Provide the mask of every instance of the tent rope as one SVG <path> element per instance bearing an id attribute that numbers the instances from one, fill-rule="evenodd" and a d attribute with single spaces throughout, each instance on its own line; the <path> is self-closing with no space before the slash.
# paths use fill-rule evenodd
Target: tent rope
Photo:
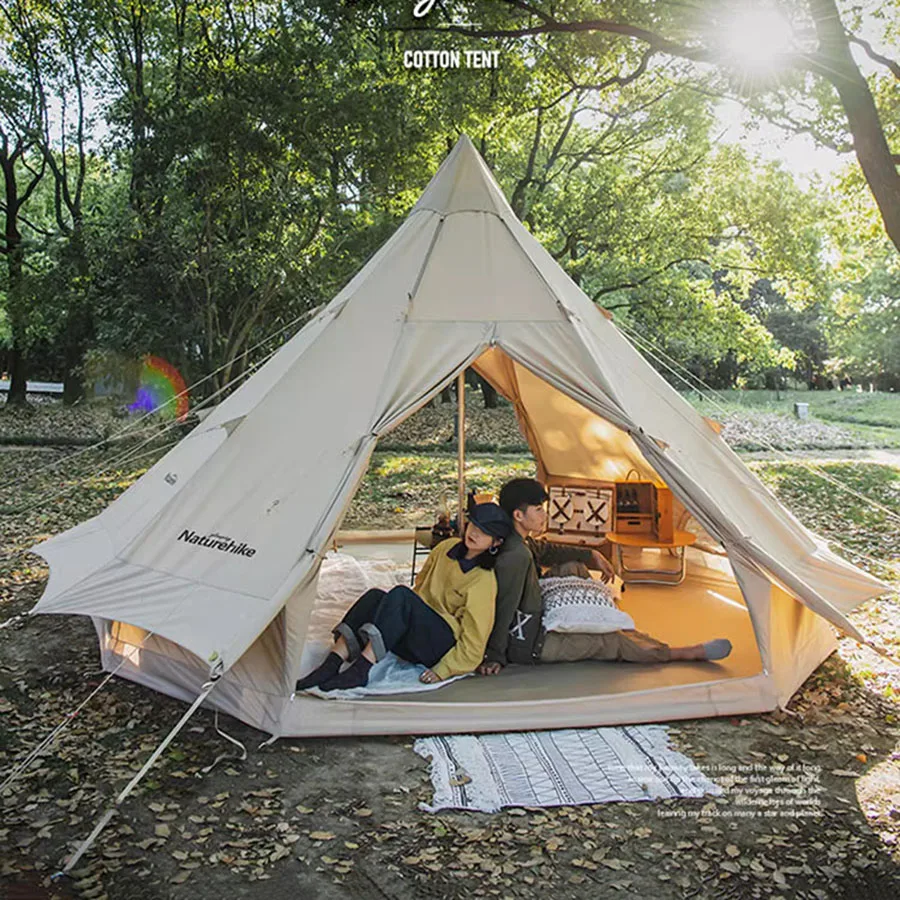
<path id="1" fill-rule="evenodd" d="M 113 469 L 128 461 L 134 453 L 161 437 L 180 424 L 176 419 L 160 429 L 154 429 L 151 435 L 135 447 L 126 448 L 107 462 L 105 467 L 90 473 L 87 477 L 99 477 L 108 473 Z M 61 496 L 66 496 L 66 492 L 58 492 L 54 493 L 51 491 L 41 496 L 29 506 L 16 511 L 16 514 L 23 514 L 29 512 L 47 501 L 56 499 Z M 229 383 L 200 403 L 195 409 L 201 408 L 211 401 L 229 387 Z M 75 454 L 57 462 L 68 461 L 80 454 Z M 181 441 L 181 437 L 172 444 L 167 446 L 173 446 Z M 24 480 L 20 480 L 16 486 L 21 485 Z M 44 469 L 56 464 L 52 463 Z M 73 489 L 77 488 L 76 484 Z"/>
<path id="2" fill-rule="evenodd" d="M 888 508 L 883 506 L 869 498 L 852 490 L 825 473 L 818 471 L 817 467 L 807 464 L 806 467 L 814 474 L 830 482 L 834 481 L 837 486 L 852 494 L 866 503 L 887 512 L 890 517 L 900 519 L 897 515 Z M 879 559 L 863 551 L 849 547 L 835 538 L 829 538 L 830 542 L 841 549 L 848 555 L 867 560 L 881 568 L 886 565 L 885 560 Z M 669 366 L 653 352 L 654 345 L 640 337 L 637 333 L 632 333 L 635 343 L 644 345 L 645 352 L 679 378 L 693 390 L 697 390 L 676 371 Z M 770 445 L 768 445 L 773 452 L 780 453 L 787 461 L 792 461 L 790 457 Z M 892 594 L 900 592 L 900 588 L 892 588 L 884 594 Z M 726 419 L 736 415 L 723 409 L 726 414 Z M 677 361 L 672 360 L 678 365 Z"/>
<path id="3" fill-rule="evenodd" d="M 151 436 L 135 447 L 127 448 L 107 463 L 105 467 L 91 473 L 87 477 L 100 477 L 126 462 L 138 451 L 180 424 L 176 419 L 160 429 L 153 429 Z M 214 393 L 197 405 L 195 409 L 203 408 L 233 384 L 239 378 L 247 376 L 270 359 L 280 348 L 275 348 L 255 366 L 250 368 L 224 385 Z M 46 502 L 68 495 L 79 487 L 76 483 L 69 491 L 49 492 L 41 496 L 29 506 L 15 511 L 19 515 L 29 512 Z M 151 452 L 170 448 L 181 442 L 182 437 L 161 448 L 153 448 Z M 80 452 L 68 457 L 63 461 L 68 461 L 78 456 Z M 45 469 L 57 463 L 51 463 Z M 42 469 L 37 469 L 32 476 Z M 21 479 L 19 485 L 23 483 Z"/>
<path id="4" fill-rule="evenodd" d="M 642 336 L 624 323 L 617 323 L 635 343 L 641 344 L 648 354 L 691 389 L 699 393 L 721 412 L 727 420 L 736 420 L 737 413 L 728 411 L 717 399 L 719 395 L 709 386 L 679 362 L 667 354 L 649 339 Z M 859 499 L 880 510 L 900 524 L 900 515 L 877 501 L 849 487 L 814 464 L 806 463 L 806 467 L 819 477 Z M 760 444 L 786 461 L 794 461 L 787 453 L 764 440 L 759 440 Z M 697 383 L 692 385 L 686 378 L 664 361 L 663 357 L 688 374 Z M 704 395 L 697 385 L 709 393 Z"/>
<path id="5" fill-rule="evenodd" d="M 74 719 L 94 697 L 98 694 L 130 658 L 126 654 L 114 669 L 110 671 L 82 702 L 73 710 L 65 714 L 60 722 L 21 762 L 17 764 L 0 786 L 0 794 L 13 784 L 27 769 L 40 754 L 55 741 L 58 736 Z M 155 632 L 148 632 L 140 646 L 131 648 L 139 652 L 143 645 Z"/>
<path id="6" fill-rule="evenodd" d="M 128 660 L 127 654 L 119 663 L 79 705 L 76 709 L 66 714 L 63 719 L 21 762 L 16 765 L 0 786 L 0 793 L 10 787 L 45 749 L 55 742 L 59 735 L 93 698 L 101 691 Z M 229 361 L 185 390 L 118 431 L 105 440 L 85 448 L 65 458 L 67 463 L 113 439 L 120 439 L 141 422 L 173 400 L 201 384 L 225 368 Z M 113 468 L 135 458 L 136 452 L 180 423 L 173 421 L 134 448 L 129 448 L 109 462 L 106 467 L 90 476 L 95 477 L 106 474 Z M 230 380 L 195 408 L 202 408 L 240 379 L 249 376 L 282 348 L 276 347 L 265 356 L 262 360 Z M 321 305 L 303 314 L 257 343 L 250 351 L 256 349 L 304 319 L 312 317 L 326 305 Z M 49 500 L 67 496 L 77 489 L 77 484 L 68 491 L 45 494 L 26 508 L 15 511 L 20 515 L 31 511 Z M 58 465 L 62 461 L 58 460 L 32 471 L 29 477 Z M 159 448 L 153 448 L 139 458 L 176 445 L 180 439 Z M 139 651 L 155 632 L 148 632 L 134 651 Z M 109 820 L 111 813 L 90 838 L 91 843 Z M 4 627 L 14 621 L 14 617 L 5 623 Z M 246 758 L 246 750 L 242 747 L 244 755 L 241 759 Z M 229 740 L 233 739 L 221 732 Z"/>
<path id="7" fill-rule="evenodd" d="M 137 453 L 151 442 L 147 441 L 122 453 L 122 455 L 108 464 L 107 468 L 98 471 L 85 474 L 68 487 L 54 493 L 50 492 L 37 498 L 34 502 L 25 507 L 11 510 L 9 514 L 23 515 L 52 501 L 61 500 L 70 496 L 82 488 L 84 480 L 97 479 L 110 474 L 127 463 L 134 463 L 159 453 L 167 452 L 179 444 L 182 438 L 177 438 L 159 446 L 151 447 L 143 453 Z"/>
<path id="8" fill-rule="evenodd" d="M 217 733 L 226 740 L 240 749 L 240 754 L 236 755 L 232 752 L 227 752 L 219 754 L 212 763 L 200 770 L 204 774 L 208 774 L 222 759 L 231 758 L 240 761 L 246 760 L 247 756 L 247 750 L 244 744 L 237 739 L 229 735 L 219 727 L 219 710 L 216 709 L 214 715 L 214 727 Z"/>
<path id="9" fill-rule="evenodd" d="M 160 743 L 139 771 L 119 794 L 97 822 L 93 830 L 73 855 L 68 859 L 63 868 L 52 876 L 53 881 L 68 874 L 92 845 L 124 801 L 153 765 L 161 754 L 219 682 L 220 675 L 215 675 L 202 686 L 200 693 L 178 722 Z"/>
<path id="10" fill-rule="evenodd" d="M 237 357 L 235 356 L 205 376 L 107 437 L 68 456 L 63 459 L 50 462 L 31 471 L 28 477 L 33 477 L 64 462 L 68 463 L 80 456 L 104 446 L 113 441 L 135 436 L 133 430 L 141 423 L 170 404 L 185 396 L 232 364 Z M 213 399 L 229 388 L 236 382 L 254 373 L 280 349 L 282 344 L 268 353 L 263 359 L 232 378 L 211 395 L 195 406 L 194 410 L 201 409 Z M 310 310 L 306 311 L 290 322 L 268 335 L 246 351 L 242 351 L 241 356 L 251 353 L 271 340 L 306 319 L 310 319 L 327 305 L 323 303 Z M 170 428 L 180 424 L 176 420 L 159 431 L 160 435 Z M 20 480 L 15 486 L 24 482 Z M 151 425 L 144 428 L 154 428 Z"/>
<path id="11" fill-rule="evenodd" d="M 118 664 L 104 678 L 101 682 L 81 703 L 74 711 L 66 714 L 61 722 L 44 739 L 35 749 L 30 752 L 27 759 L 20 763 L 0 786 L 0 793 L 20 777 L 31 763 L 42 751 L 53 743 L 62 731 L 81 711 L 109 682 L 127 662 L 135 664 L 131 656 L 131 652 L 140 654 L 149 640 L 158 634 L 160 629 L 164 628 L 178 608 L 173 607 L 162 623 L 158 624 L 155 630 L 147 631 L 138 644 L 128 644 L 123 641 L 119 641 L 125 649 Z M 220 672 L 213 677 L 219 677 Z"/>

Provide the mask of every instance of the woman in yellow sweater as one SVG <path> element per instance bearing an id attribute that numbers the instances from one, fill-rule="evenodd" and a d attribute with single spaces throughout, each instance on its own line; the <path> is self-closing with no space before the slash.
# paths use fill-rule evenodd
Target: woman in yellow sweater
<path id="1" fill-rule="evenodd" d="M 332 651 L 320 667 L 295 684 L 298 691 L 316 686 L 325 691 L 365 686 L 372 664 L 391 651 L 402 658 L 427 666 L 419 680 L 428 684 L 473 671 L 481 662 L 494 620 L 497 587 L 493 569 L 498 549 L 513 527 L 507 515 L 496 503 L 470 504 L 464 540 L 449 538 L 433 548 L 415 582 L 415 591 L 401 584 L 387 592 L 377 589 L 369 590 L 352 606 L 333 632 L 336 638 Z M 351 663 L 340 672 L 345 661 Z"/>

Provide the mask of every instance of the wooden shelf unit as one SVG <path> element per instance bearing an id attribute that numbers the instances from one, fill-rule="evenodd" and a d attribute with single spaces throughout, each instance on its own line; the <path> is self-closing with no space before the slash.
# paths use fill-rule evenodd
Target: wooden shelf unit
<path id="1" fill-rule="evenodd" d="M 650 481 L 629 480 L 615 483 L 615 492 L 616 504 L 613 530 L 620 534 L 647 534 L 662 542 L 672 542 L 674 534 L 673 508 L 671 491 Z"/>
<path id="2" fill-rule="evenodd" d="M 659 541 L 672 542 L 674 534 L 673 506 L 671 490 L 650 480 L 630 480 L 615 482 L 607 482 L 560 478 L 550 476 L 546 483 L 550 498 L 547 504 L 548 520 L 545 535 L 551 541 L 597 547 L 606 540 L 606 534 L 611 531 L 648 535 Z"/>

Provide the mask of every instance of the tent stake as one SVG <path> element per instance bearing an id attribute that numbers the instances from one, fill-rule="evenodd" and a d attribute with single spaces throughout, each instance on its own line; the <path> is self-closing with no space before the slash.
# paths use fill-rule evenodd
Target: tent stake
<path id="1" fill-rule="evenodd" d="M 458 514 L 457 519 L 460 538 L 464 536 L 465 528 L 465 496 L 466 492 L 465 473 L 465 369 L 457 376 L 457 418 L 458 460 Z"/>

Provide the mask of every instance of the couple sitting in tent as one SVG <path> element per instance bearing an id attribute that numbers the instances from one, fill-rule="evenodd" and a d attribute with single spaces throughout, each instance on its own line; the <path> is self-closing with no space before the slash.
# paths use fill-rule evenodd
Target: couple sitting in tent
<path id="1" fill-rule="evenodd" d="M 415 582 L 415 591 L 401 584 L 388 591 L 373 588 L 360 597 L 334 629 L 335 643 L 324 663 L 296 684 L 297 691 L 315 687 L 327 691 L 366 686 L 372 665 L 389 652 L 426 667 L 419 680 L 428 684 L 477 670 L 482 675 L 495 675 L 507 662 L 528 664 L 589 659 L 647 662 L 719 659 L 730 654 L 731 642 L 721 639 L 687 647 L 672 647 L 634 629 L 584 633 L 546 631 L 543 627 L 543 601 L 539 576 L 540 566 L 577 562 L 600 572 L 603 582 L 614 576 L 609 563 L 599 551 L 560 545 L 530 537 L 544 529 L 546 492 L 541 484 L 533 479 L 514 479 L 502 488 L 498 503 L 470 503 L 465 537 L 446 539 L 433 548 Z"/>

